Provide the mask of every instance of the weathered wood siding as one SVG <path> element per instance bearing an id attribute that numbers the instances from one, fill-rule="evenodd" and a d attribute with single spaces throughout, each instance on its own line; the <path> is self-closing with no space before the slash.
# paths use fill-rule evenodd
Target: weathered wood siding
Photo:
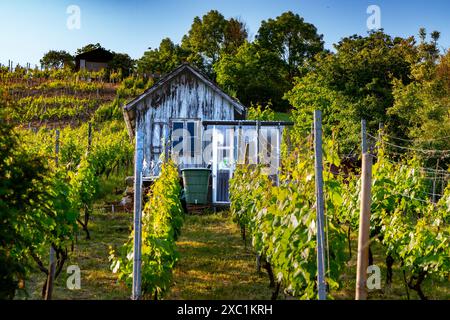
<path id="1" fill-rule="evenodd" d="M 163 140 L 168 141 L 170 130 L 171 119 L 221 120 L 235 120 L 235 111 L 234 106 L 220 95 L 212 88 L 187 69 L 174 78 L 164 84 L 154 92 L 138 103 L 136 110 L 136 130 L 143 130 L 144 134 L 144 176 L 151 175 L 149 167 L 152 160 L 157 162 L 161 153 L 164 152 Z"/>

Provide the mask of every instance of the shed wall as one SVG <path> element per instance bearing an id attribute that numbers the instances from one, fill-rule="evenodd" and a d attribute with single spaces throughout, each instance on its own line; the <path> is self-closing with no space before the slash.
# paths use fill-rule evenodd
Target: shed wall
<path id="1" fill-rule="evenodd" d="M 136 130 L 142 130 L 144 138 L 144 170 L 143 175 L 148 176 L 157 175 L 159 170 L 155 168 L 160 156 L 165 151 L 164 141 L 168 141 L 171 128 L 171 121 L 175 119 L 218 120 L 235 120 L 235 114 L 234 106 L 220 95 L 212 88 L 196 76 L 188 71 L 181 73 L 173 79 L 165 83 L 154 92 L 141 101 L 137 104 Z"/>

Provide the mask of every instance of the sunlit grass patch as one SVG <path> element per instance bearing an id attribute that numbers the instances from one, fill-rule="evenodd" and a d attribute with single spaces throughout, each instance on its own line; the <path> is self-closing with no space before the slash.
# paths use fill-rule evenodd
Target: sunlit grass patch
<path id="1" fill-rule="evenodd" d="M 224 214 L 215 214 L 204 216 L 187 216 L 184 225 L 181 237 L 177 243 L 180 254 L 180 260 L 174 272 L 174 283 L 166 299 L 250 299 L 269 299 L 271 294 L 267 277 L 257 273 L 254 255 L 244 247 L 238 227 Z"/>

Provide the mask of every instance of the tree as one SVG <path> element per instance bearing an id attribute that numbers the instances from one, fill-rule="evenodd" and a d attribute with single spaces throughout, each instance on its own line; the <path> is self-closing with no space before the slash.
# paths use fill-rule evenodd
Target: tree
<path id="1" fill-rule="evenodd" d="M 434 31 L 431 33 L 431 37 L 433 41 L 434 46 L 435 45 L 437 45 L 438 39 L 439 41 L 440 35 L 441 35 L 439 31 Z"/>
<path id="2" fill-rule="evenodd" d="M 238 48 L 245 42 L 248 37 L 248 33 L 247 28 L 244 22 L 238 19 L 231 18 L 228 22 L 225 28 L 224 33 L 224 52 L 228 54 L 232 54 L 237 52 Z"/>
<path id="3" fill-rule="evenodd" d="M 108 68 L 109 72 L 116 71 L 120 71 L 123 77 L 128 77 L 132 72 L 134 68 L 135 62 L 128 54 L 121 53 L 117 53 L 113 52 L 113 56 L 112 60 L 108 63 Z"/>
<path id="4" fill-rule="evenodd" d="M 336 47 L 337 53 L 326 58 L 318 69 L 331 89 L 339 91 L 353 101 L 353 118 L 357 123 L 363 118 L 369 121 L 369 129 L 377 130 L 379 122 L 395 124 L 395 119 L 387 117 L 386 110 L 393 104 L 392 87 L 392 80 L 397 79 L 405 83 L 410 83 L 411 66 L 417 58 L 417 51 L 414 38 L 393 38 L 381 31 L 370 33 L 367 37 L 355 36 L 344 38 Z"/>
<path id="5" fill-rule="evenodd" d="M 394 104 L 393 89 L 393 80 L 396 79 L 405 85 L 411 82 L 411 67 L 420 59 L 414 38 L 393 38 L 381 31 L 375 31 L 364 37 L 355 35 L 342 39 L 335 47 L 336 53 L 318 55 L 312 63 L 307 66 L 308 74 L 300 77 L 294 88 L 287 96 L 292 104 L 299 114 L 306 114 L 308 110 L 304 100 L 309 91 L 311 95 L 306 100 L 318 100 L 313 104 L 319 104 L 325 103 L 331 111 L 324 114 L 324 123 L 338 125 L 339 131 L 335 138 L 341 137 L 344 142 L 352 138 L 343 148 L 350 150 L 357 140 L 356 134 L 350 135 L 350 132 L 358 132 L 359 124 L 361 119 L 366 119 L 369 132 L 376 132 L 380 123 L 385 123 L 386 133 L 400 137 L 404 137 L 404 132 L 401 128 L 402 120 L 396 116 L 387 114 L 387 110 Z M 318 96 L 314 97 L 314 91 Z"/>
<path id="6" fill-rule="evenodd" d="M 86 45 L 81 48 L 77 49 L 75 55 L 77 55 L 88 52 L 98 49 L 106 49 L 99 44 L 101 43 L 98 43 L 94 44 L 90 44 Z"/>
<path id="7" fill-rule="evenodd" d="M 206 14 L 201 18 L 195 16 L 192 26 L 187 35 L 182 38 L 182 47 L 190 51 L 191 53 L 188 59 L 193 62 L 202 63 L 199 67 L 203 68 L 214 64 L 219 58 L 221 47 L 224 41 L 224 31 L 226 27 L 226 20 L 222 14 L 215 10 L 212 10 Z"/>
<path id="8" fill-rule="evenodd" d="M 393 92 L 394 100 L 393 106 L 388 109 L 388 115 L 400 118 L 403 122 L 399 129 L 404 132 L 406 137 L 412 140 L 413 147 L 421 149 L 446 150 L 450 150 L 450 106 L 450 101 L 448 97 L 450 96 L 450 52 L 443 56 L 441 56 L 437 64 L 430 64 L 426 61 L 422 61 L 413 67 L 413 82 L 404 85 L 401 81 L 394 81 L 394 88 Z M 426 165 L 435 167 L 438 158 L 444 154 L 438 153 L 436 154 L 425 154 Z M 444 167 L 450 163 L 448 157 L 443 157 L 440 161 L 440 166 Z M 427 77 L 423 77 L 424 69 L 427 73 Z M 397 144 L 403 144 L 403 141 L 396 141 Z"/>
<path id="9" fill-rule="evenodd" d="M 260 47 L 257 42 L 253 43 L 245 42 L 238 50 L 235 54 L 223 54 L 220 60 L 214 65 L 214 69 L 217 75 L 217 82 L 222 87 L 230 94 L 235 96 L 245 105 L 249 106 L 253 104 L 268 105 L 271 101 L 274 110 L 281 111 L 286 110 L 287 106 L 287 101 L 283 100 L 284 93 L 290 89 L 290 84 L 287 80 L 282 63 L 275 53 Z"/>
<path id="10" fill-rule="evenodd" d="M 49 50 L 43 57 L 40 61 L 42 68 L 49 69 L 60 69 L 66 67 L 73 68 L 74 66 L 74 58 L 71 54 L 66 51 L 62 50 L 59 51 L 55 50 Z"/>
<path id="11" fill-rule="evenodd" d="M 248 34 L 244 23 L 238 20 L 233 18 L 226 20 L 223 15 L 216 10 L 211 10 L 201 18 L 195 17 L 188 34 L 183 37 L 181 47 L 189 52 L 188 61 L 195 64 L 206 72 L 212 77 L 214 77 L 213 65 L 218 61 L 222 52 L 231 54 L 235 52 L 240 45 L 247 39 Z"/>
<path id="12" fill-rule="evenodd" d="M 427 33 L 425 28 L 421 27 L 419 30 L 419 39 L 420 39 L 422 43 L 426 41 L 426 39 Z"/>
<path id="13" fill-rule="evenodd" d="M 148 74 L 155 75 L 153 74 L 161 75 L 169 72 L 186 60 L 187 55 L 183 49 L 178 45 L 175 45 L 169 38 L 165 38 L 160 42 L 159 48 L 151 49 L 145 52 L 142 58 L 138 60 L 137 64 L 139 73 Z"/>
<path id="14" fill-rule="evenodd" d="M 275 19 L 270 19 L 262 22 L 256 37 L 261 47 L 267 50 L 274 52 L 284 61 L 290 81 L 292 81 L 294 77 L 299 75 L 298 68 L 302 66 L 307 60 L 313 57 L 324 49 L 323 36 L 318 34 L 316 27 L 312 24 L 305 22 L 302 17 L 289 11 L 284 13 Z"/>
<path id="15" fill-rule="evenodd" d="M 314 110 L 321 110 L 323 114 L 323 127 L 326 135 L 331 136 L 331 129 L 336 130 L 348 139 L 352 140 L 355 144 L 359 144 L 359 128 L 355 126 L 360 124 L 350 125 L 348 121 L 340 121 L 349 117 L 350 106 L 351 102 L 343 95 L 338 91 L 332 89 L 324 85 L 325 81 L 322 76 L 314 72 L 311 72 L 300 78 L 296 78 L 295 84 L 291 91 L 286 93 L 285 97 L 291 104 L 294 108 L 291 116 L 295 124 L 295 133 L 291 137 L 295 139 L 306 136 L 310 132 L 313 119 Z M 295 142 L 301 143 L 301 141 L 292 141 Z"/>

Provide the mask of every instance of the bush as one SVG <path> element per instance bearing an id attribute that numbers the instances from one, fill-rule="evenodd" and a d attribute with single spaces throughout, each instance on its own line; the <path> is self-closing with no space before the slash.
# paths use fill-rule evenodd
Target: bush
<path id="1" fill-rule="evenodd" d="M 176 167 L 173 163 L 165 163 L 162 168 L 161 175 L 158 179 L 151 187 L 149 194 L 149 199 L 144 208 L 142 222 L 142 268 L 141 272 L 142 276 L 142 292 L 145 297 L 153 297 L 156 299 L 160 298 L 168 289 L 170 285 L 172 276 L 172 271 L 178 259 L 175 242 L 179 236 L 183 219 L 183 212 L 180 200 L 181 188 L 179 182 L 178 171 Z M 121 249 L 120 255 L 117 258 L 112 250 L 110 258 L 112 261 L 111 268 L 114 273 L 118 273 L 119 279 L 131 287 L 132 283 L 133 257 L 133 232 L 128 241 Z"/>

